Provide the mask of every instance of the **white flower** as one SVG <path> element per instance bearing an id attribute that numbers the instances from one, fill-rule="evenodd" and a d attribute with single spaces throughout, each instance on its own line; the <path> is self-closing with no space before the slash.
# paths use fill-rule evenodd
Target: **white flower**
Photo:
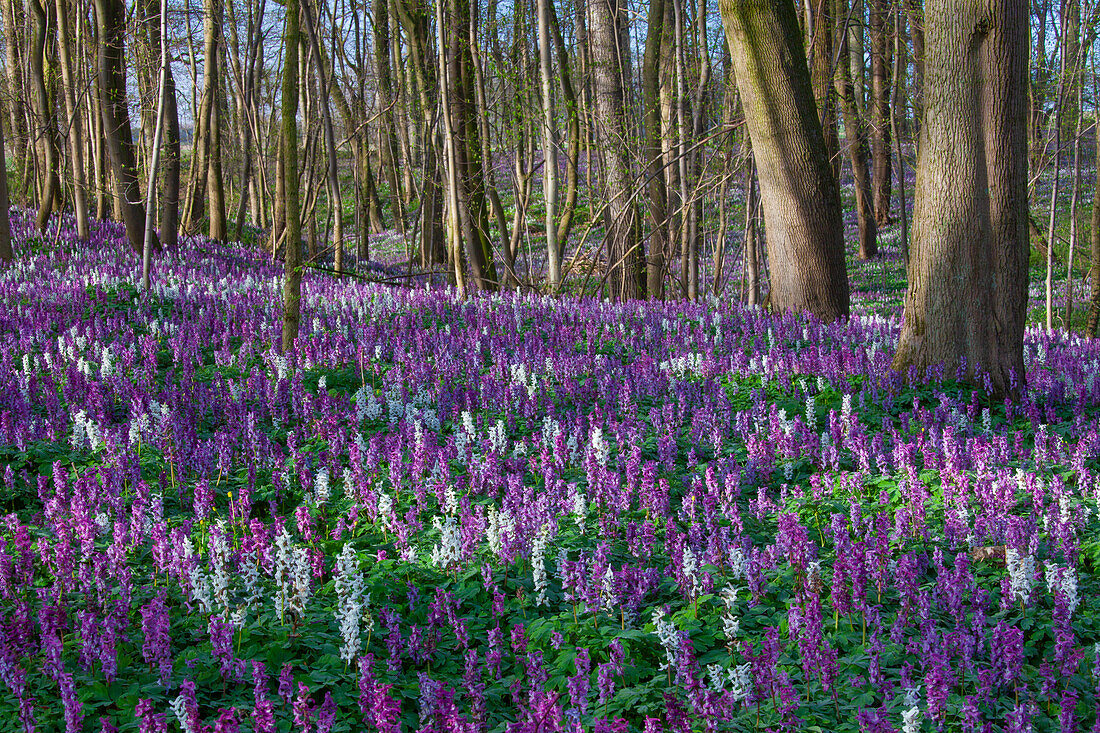
<path id="1" fill-rule="evenodd" d="M 921 730 L 921 726 L 922 714 L 919 707 L 914 706 L 902 712 L 903 727 L 903 733 L 916 733 Z"/>
<path id="2" fill-rule="evenodd" d="M 1011 594 L 1016 601 L 1025 603 L 1030 596 L 1032 583 L 1035 573 L 1035 559 L 1029 555 L 1021 556 L 1015 548 L 1006 548 L 1006 563 L 1010 577 L 1011 589 Z"/>
<path id="3" fill-rule="evenodd" d="M 531 558 L 534 589 L 536 593 L 536 605 L 542 606 L 547 604 L 548 579 L 545 564 L 545 556 L 549 539 L 550 526 L 548 522 L 541 527 L 532 544 L 532 551 Z"/>
<path id="4" fill-rule="evenodd" d="M 453 516 L 447 516 L 445 523 L 441 521 L 440 517 L 433 517 L 433 526 L 440 531 L 440 541 L 432 550 L 431 555 L 433 563 L 442 568 L 446 568 L 459 564 L 461 557 L 461 533 L 460 528 Z"/>

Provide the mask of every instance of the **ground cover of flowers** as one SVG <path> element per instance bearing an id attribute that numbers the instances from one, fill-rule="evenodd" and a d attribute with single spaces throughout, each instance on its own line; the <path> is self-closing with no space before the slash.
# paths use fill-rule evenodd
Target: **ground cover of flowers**
<path id="1" fill-rule="evenodd" d="M 318 275 L 305 278 L 303 333 L 295 354 L 278 354 L 280 267 L 232 248 L 195 239 L 158 260 L 154 293 L 135 291 L 136 265 L 117 229 L 103 224 L 88 245 L 28 238 L 17 221 L 18 262 L 0 275 L 0 723 L 3 730 L 280 731 L 1087 730 L 1097 725 L 1097 642 L 1100 638 L 1099 349 L 1087 341 L 1029 333 L 1027 401 L 989 404 L 942 373 L 909 387 L 887 369 L 898 323 L 878 316 L 827 326 L 717 302 L 624 305 L 503 295 L 459 301 L 447 292 L 396 290 Z"/>

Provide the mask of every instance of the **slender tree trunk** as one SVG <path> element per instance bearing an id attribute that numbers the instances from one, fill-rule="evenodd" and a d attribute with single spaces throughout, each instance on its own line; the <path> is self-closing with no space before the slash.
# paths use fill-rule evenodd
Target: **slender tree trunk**
<path id="1" fill-rule="evenodd" d="M 911 260 L 903 326 L 893 367 L 904 373 L 915 367 L 918 379 L 930 365 L 944 365 L 949 373 L 961 368 L 987 394 L 1018 396 L 1024 388 L 1023 340 L 1027 301 L 1028 263 L 1027 144 L 1026 140 L 1028 5 L 1024 0 L 993 0 L 980 4 L 933 2 L 926 6 L 926 72 L 935 82 L 926 88 Z"/>
<path id="2" fill-rule="evenodd" d="M 771 277 L 770 304 L 779 311 L 809 311 L 827 322 L 848 316 L 850 306 L 839 188 L 828 159 L 821 126 L 814 103 L 808 67 L 793 2 L 762 0 L 723 0 L 719 2 L 759 176 Z"/>
<path id="3" fill-rule="evenodd" d="M 841 25 L 837 36 L 840 44 L 836 80 L 837 91 L 840 99 L 849 156 L 853 173 L 855 204 L 859 228 L 859 258 L 865 261 L 878 253 L 877 236 L 878 229 L 874 214 L 871 178 L 868 168 L 869 155 L 866 128 L 858 106 L 849 62 L 850 50 L 850 34 L 845 24 L 850 14 L 849 0 L 837 0 L 836 16 Z"/>
<path id="4" fill-rule="evenodd" d="M 0 124 L 0 264 L 13 262 L 14 256 L 11 240 L 10 217 L 10 205 L 8 189 L 8 182 L 3 124 Z M 4 118 L 3 103 L 0 99 L 0 121 Z"/>
<path id="5" fill-rule="evenodd" d="M 548 256 L 548 276 L 550 288 L 556 292 L 561 283 L 561 269 L 562 251 L 557 236 L 556 210 L 558 201 L 558 182 L 557 131 L 553 103 L 553 67 L 550 25 L 550 5 L 553 0 L 537 0 L 538 12 L 538 35 L 540 70 L 540 93 L 543 116 L 542 128 L 543 136 L 543 189 L 545 205 L 544 224 Z"/>
<path id="6" fill-rule="evenodd" d="M 57 40 L 62 76 L 66 115 L 71 122 L 68 138 L 73 177 L 74 204 L 78 239 L 85 242 L 89 237 L 88 218 L 88 209 L 84 157 L 84 149 L 85 143 L 81 111 L 76 101 L 76 83 L 74 77 L 72 53 L 70 46 L 72 26 L 69 17 L 69 4 L 64 0 L 56 0 L 55 7 L 57 18 Z M 77 28 L 82 28 L 82 24 L 78 24 Z"/>
<path id="7" fill-rule="evenodd" d="M 216 241 L 225 241 L 228 237 L 224 183 L 222 172 L 222 125 L 223 93 L 221 87 L 220 47 L 222 42 L 223 11 L 222 0 L 206 0 L 204 78 L 204 93 L 208 90 L 208 111 L 205 149 L 207 170 L 206 178 L 209 207 L 209 236 Z"/>
<path id="8" fill-rule="evenodd" d="M 283 191 L 283 208 L 285 219 L 285 238 L 282 351 L 290 351 L 297 337 L 299 329 L 301 290 L 301 226 L 299 204 L 298 153 L 297 117 L 299 94 L 298 64 L 300 0 L 286 0 L 285 51 L 282 90 L 281 178 Z"/>
<path id="9" fill-rule="evenodd" d="M 460 239 L 463 243 L 470 270 L 470 282 L 476 289 L 494 289 L 499 286 L 489 236 L 489 220 L 485 189 L 479 128 L 469 102 L 473 99 L 472 66 L 468 32 L 471 18 L 469 0 L 448 0 L 448 12 L 445 86 L 442 92 L 447 96 L 444 114 L 449 115 L 448 126 L 454 170 L 452 184 L 458 186 L 452 194 L 452 201 L 457 207 Z"/>
<path id="10" fill-rule="evenodd" d="M 578 186 L 578 167 L 581 139 L 578 103 L 572 80 L 570 69 L 571 62 L 557 18 L 554 3 L 550 2 L 549 9 L 551 22 L 558 59 L 559 77 L 567 119 L 566 179 L 564 199 L 561 204 L 561 214 L 558 225 L 557 238 L 563 248 L 567 245 L 576 209 Z"/>
<path id="11" fill-rule="evenodd" d="M 1100 324 L 1100 125 L 1094 130 L 1094 171 L 1095 175 L 1094 194 L 1091 216 L 1090 263 L 1090 276 L 1091 292 L 1089 313 L 1085 332 L 1092 338 L 1097 337 Z M 1100 92 L 1098 81 L 1097 57 L 1093 56 L 1093 98 L 1097 99 Z"/>
<path id="12" fill-rule="evenodd" d="M 642 68 L 642 96 L 646 151 L 644 157 L 647 166 L 648 220 L 644 223 L 649 237 L 647 265 L 647 295 L 652 299 L 662 298 L 668 243 L 667 187 L 663 168 L 662 125 L 660 90 L 660 77 L 665 11 L 665 0 L 652 0 L 649 4 L 648 28 Z"/>
<path id="13" fill-rule="evenodd" d="M 873 173 L 874 206 L 877 224 L 881 227 L 890 223 L 892 173 L 891 168 L 890 123 L 890 108 L 889 101 L 891 86 L 890 68 L 891 64 L 890 36 L 889 31 L 890 0 L 870 0 L 871 64 L 871 150 Z"/>
<path id="14" fill-rule="evenodd" d="M 811 79 L 819 116 L 822 125 L 826 148 L 835 176 L 839 178 L 841 164 L 837 126 L 837 96 L 834 81 L 834 52 L 833 45 L 834 33 L 833 0 L 813 0 L 812 27 L 810 31 L 811 42 L 809 52 Z M 848 59 L 841 59 L 839 63 L 845 63 Z M 843 17 L 837 21 L 843 23 Z"/>
<path id="15" fill-rule="evenodd" d="M 135 252 L 142 252 L 144 244 L 145 212 L 137 176 L 132 133 L 126 97 L 124 46 L 125 8 L 122 0 L 94 0 L 99 26 L 99 88 L 105 140 L 110 156 L 117 198 L 121 201 L 122 217 L 125 223 L 129 243 Z M 160 251 L 159 240 L 153 237 L 153 251 Z"/>
<path id="16" fill-rule="evenodd" d="M 61 195 L 60 172 L 60 155 L 58 141 L 57 123 L 54 113 L 54 97 L 52 90 L 54 73 L 50 43 L 55 29 L 54 8 L 45 0 L 29 0 L 27 5 L 33 12 L 35 19 L 33 45 L 29 53 L 31 78 L 35 89 L 35 110 L 40 146 L 43 152 L 44 165 L 36 224 L 40 232 L 45 232 L 50 214 L 60 208 Z"/>
<path id="17" fill-rule="evenodd" d="M 326 178 L 330 208 L 333 213 L 332 243 L 334 248 L 335 269 L 339 272 L 343 269 L 343 206 L 340 191 L 337 154 L 331 108 L 329 101 L 334 83 L 326 73 L 324 61 L 321 52 L 317 22 L 313 17 L 308 0 L 302 0 L 302 15 L 317 64 L 319 86 L 326 155 Z"/>
<path id="18" fill-rule="evenodd" d="M 167 43 L 163 42 L 151 47 L 159 46 L 160 60 L 155 127 L 146 188 L 146 215 L 143 250 L 142 280 L 143 292 L 149 293 L 151 283 L 151 266 L 155 212 L 154 195 L 161 154 L 162 139 L 165 126 L 165 110 L 168 69 L 170 62 Z M 160 23 L 158 40 L 167 39 L 167 0 L 163 0 L 156 16 Z"/>
<path id="19" fill-rule="evenodd" d="M 402 180 L 398 175 L 401 158 L 393 110 L 395 102 L 390 61 L 391 47 L 388 0 L 373 0 L 374 16 L 374 55 L 379 101 L 381 107 L 380 134 L 382 143 L 379 147 L 383 172 L 389 185 L 391 213 L 399 228 L 404 230 L 404 220 Z"/>
<path id="20" fill-rule="evenodd" d="M 627 54 L 621 44 L 622 36 L 621 26 L 625 21 L 625 4 L 620 0 L 588 0 L 591 22 L 590 35 L 599 144 L 604 155 L 607 197 L 607 227 L 605 235 L 605 247 L 608 260 L 608 281 L 612 298 L 622 300 L 644 297 L 646 282 L 643 253 L 638 230 L 638 218 L 631 192 L 633 183 L 628 153 L 629 149 L 623 82 L 624 75 L 623 60 Z"/>

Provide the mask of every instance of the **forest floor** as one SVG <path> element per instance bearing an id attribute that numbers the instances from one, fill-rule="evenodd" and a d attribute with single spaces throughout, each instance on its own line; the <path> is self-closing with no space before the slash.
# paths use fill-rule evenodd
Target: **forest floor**
<path id="1" fill-rule="evenodd" d="M 118 224 L 96 223 L 91 242 L 77 242 L 67 219 L 56 242 L 35 236 L 22 216 L 15 221 L 16 263 L 0 273 L 0 545 L 0 718 L 40 730 L 447 731 L 890 731 L 1073 730 L 1096 726 L 1100 666 L 1100 344 L 1030 328 L 1026 337 L 1027 390 L 1019 402 L 991 402 L 938 369 L 909 384 L 887 369 L 899 327 L 899 240 L 885 232 L 885 257 L 853 269 L 854 317 L 835 325 L 740 306 L 735 298 L 621 304 L 511 292 L 460 300 L 446 288 L 396 288 L 310 270 L 303 280 L 302 332 L 293 353 L 279 353 L 281 267 L 267 255 L 194 237 L 157 259 L 152 292 L 137 291 L 139 266 Z"/>

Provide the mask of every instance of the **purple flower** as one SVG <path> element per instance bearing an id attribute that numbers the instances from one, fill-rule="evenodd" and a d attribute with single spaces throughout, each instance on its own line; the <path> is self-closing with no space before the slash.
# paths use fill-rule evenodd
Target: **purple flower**
<path id="1" fill-rule="evenodd" d="M 313 702 L 310 696 L 310 688 L 300 681 L 298 684 L 298 693 L 293 703 L 293 718 L 301 733 L 311 733 L 313 724 Z"/>

